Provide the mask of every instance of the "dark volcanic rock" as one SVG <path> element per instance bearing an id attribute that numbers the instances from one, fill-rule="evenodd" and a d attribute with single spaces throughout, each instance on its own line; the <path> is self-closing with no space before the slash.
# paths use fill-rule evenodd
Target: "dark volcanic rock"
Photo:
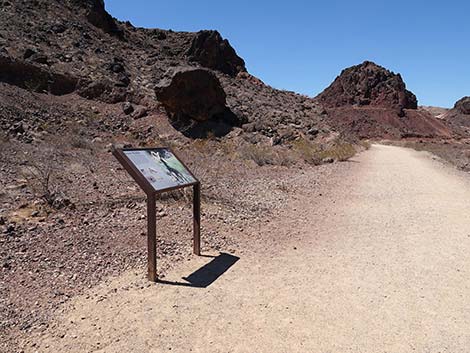
<path id="1" fill-rule="evenodd" d="M 162 103 L 173 118 L 178 117 L 186 117 L 200 122 L 208 120 L 225 110 L 226 98 L 225 92 L 216 76 L 210 70 L 190 68 L 179 68 L 168 75 L 169 77 L 162 80 L 155 90 L 158 100 Z"/>
<path id="2" fill-rule="evenodd" d="M 457 101 L 454 106 L 454 109 L 463 114 L 470 114 L 470 96 L 466 96 Z"/>
<path id="3" fill-rule="evenodd" d="M 233 48 L 227 40 L 222 38 L 219 32 L 207 30 L 204 30 L 197 33 L 193 40 L 190 48 L 187 53 L 191 61 L 195 61 L 199 63 L 203 66 L 211 69 L 218 70 L 231 76 L 235 76 L 237 73 L 246 71 L 244 60 L 238 56 Z"/>
<path id="4" fill-rule="evenodd" d="M 101 29 L 105 32 L 118 37 L 121 38 L 123 37 L 123 31 L 118 25 L 114 19 L 105 9 L 104 0 L 69 0 L 72 4 L 80 8 L 84 11 L 86 17 L 89 22 L 96 27 Z"/>
<path id="5" fill-rule="evenodd" d="M 199 138 L 207 137 L 209 133 L 219 136 L 223 136 L 230 132 L 233 126 L 240 126 L 243 122 L 226 105 L 226 95 L 218 79 L 214 73 L 205 69 L 186 67 L 180 67 L 167 73 L 167 78 L 162 80 L 155 90 L 157 98 L 164 106 L 170 118 L 172 125 L 188 137 Z"/>
<path id="6" fill-rule="evenodd" d="M 34 65 L 30 63 L 18 60 L 5 56 L 0 56 L 0 82 L 3 82 L 36 92 L 48 92 L 57 95 L 62 95 L 70 93 L 74 91 L 78 82 L 76 78 L 62 74 L 50 71 Z"/>
<path id="7" fill-rule="evenodd" d="M 327 107 L 356 106 L 375 106 L 384 108 L 399 109 L 417 109 L 417 100 L 414 94 L 407 90 L 400 74 L 396 74 L 372 62 L 366 61 L 364 63 L 345 69 L 341 73 L 330 86 L 323 91 L 317 98 L 321 103 Z"/>

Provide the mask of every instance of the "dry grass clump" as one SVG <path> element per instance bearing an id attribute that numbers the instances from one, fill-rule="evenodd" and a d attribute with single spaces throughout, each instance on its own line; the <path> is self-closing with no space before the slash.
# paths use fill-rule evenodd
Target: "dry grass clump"
<path id="1" fill-rule="evenodd" d="M 318 165 L 321 164 L 323 156 L 321 155 L 322 151 L 321 145 L 312 141 L 308 140 L 304 138 L 301 138 L 293 141 L 292 145 L 294 153 L 298 154 L 299 157 L 304 161 L 310 164 Z"/>
<path id="2" fill-rule="evenodd" d="M 371 146 L 371 142 L 368 140 L 361 140 L 357 143 L 361 146 L 366 150 L 369 150 Z"/>
<path id="3" fill-rule="evenodd" d="M 321 153 L 324 157 L 322 158 L 333 158 L 334 160 L 341 161 L 346 161 L 351 158 L 356 154 L 356 150 L 352 144 L 347 142 L 344 142 L 340 143 L 336 143 L 332 146 L 328 148 Z"/>
<path id="4" fill-rule="evenodd" d="M 322 145 L 318 143 L 304 139 L 298 139 L 292 143 L 293 148 L 304 161 L 311 164 L 318 165 L 323 163 L 327 160 L 345 161 L 356 155 L 356 150 L 352 144 L 348 142 L 336 141 L 326 145 Z"/>
<path id="5" fill-rule="evenodd" d="M 334 161 L 346 161 L 357 153 L 354 145 L 339 138 L 334 141 L 323 144 L 303 138 L 299 138 L 291 143 L 291 145 L 273 146 L 261 143 L 253 144 L 252 143 L 229 140 L 218 141 L 203 139 L 196 140 L 192 143 L 191 148 L 192 152 L 204 155 L 208 154 L 215 157 L 220 155 L 232 161 L 238 159 L 254 161 L 259 166 L 271 165 L 290 166 L 302 161 L 310 164 L 317 165 Z M 364 148 L 368 148 L 364 142 Z"/>
<path id="6" fill-rule="evenodd" d="M 288 166 L 294 164 L 294 160 L 290 154 L 286 150 L 282 150 L 268 145 L 254 144 L 246 144 L 237 149 L 237 154 L 240 158 L 254 161 L 258 166 L 271 165 L 275 165 Z"/>

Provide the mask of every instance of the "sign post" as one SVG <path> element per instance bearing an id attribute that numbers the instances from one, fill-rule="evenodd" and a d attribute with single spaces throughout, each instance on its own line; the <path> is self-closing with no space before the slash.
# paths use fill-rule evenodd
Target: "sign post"
<path id="1" fill-rule="evenodd" d="M 121 164 L 147 195 L 147 226 L 148 268 L 148 279 L 153 282 L 157 282 L 156 247 L 156 196 L 161 193 L 191 186 L 193 187 L 193 253 L 200 256 L 200 197 L 201 191 L 200 183 L 184 164 L 169 148 L 163 147 L 158 148 L 142 148 L 114 149 L 113 154 Z"/>

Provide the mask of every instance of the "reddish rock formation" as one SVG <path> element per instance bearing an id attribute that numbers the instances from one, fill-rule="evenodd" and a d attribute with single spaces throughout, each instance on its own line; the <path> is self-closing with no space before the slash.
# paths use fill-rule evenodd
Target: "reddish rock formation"
<path id="1" fill-rule="evenodd" d="M 394 109 L 417 109 L 417 100 L 414 94 L 407 90 L 400 74 L 396 74 L 370 61 L 366 61 L 359 65 L 353 66 L 342 71 L 332 84 L 316 97 L 324 106 L 332 108 L 346 106 L 373 106 Z"/>
<path id="2" fill-rule="evenodd" d="M 448 126 L 434 117 L 426 111 L 417 109 L 417 100 L 414 94 L 406 89 L 406 86 L 400 74 L 396 74 L 370 61 L 366 61 L 363 63 L 343 70 L 333 83 L 314 99 L 326 108 L 328 116 L 328 122 L 331 126 L 345 134 L 365 138 L 390 138 L 394 139 L 408 137 L 451 137 L 452 133 Z"/>

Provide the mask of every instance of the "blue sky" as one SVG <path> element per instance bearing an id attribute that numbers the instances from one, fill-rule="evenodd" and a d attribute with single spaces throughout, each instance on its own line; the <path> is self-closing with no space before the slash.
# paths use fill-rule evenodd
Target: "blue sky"
<path id="1" fill-rule="evenodd" d="M 254 1 L 242 0 L 234 1 L 132 0 L 105 0 L 106 8 L 115 17 L 121 20 L 129 20 L 137 27 L 172 29 L 176 31 L 196 31 L 202 29 L 217 29 L 234 47 L 239 55 L 244 58 L 248 71 L 274 87 L 314 96 L 330 84 L 343 68 L 370 60 L 395 72 L 401 73 L 409 89 L 417 95 L 420 104 L 450 107 L 461 97 L 470 94 L 470 1 L 421 1 L 405 0 L 383 1 L 379 0 L 355 1 L 324 0 L 320 1 Z"/>

